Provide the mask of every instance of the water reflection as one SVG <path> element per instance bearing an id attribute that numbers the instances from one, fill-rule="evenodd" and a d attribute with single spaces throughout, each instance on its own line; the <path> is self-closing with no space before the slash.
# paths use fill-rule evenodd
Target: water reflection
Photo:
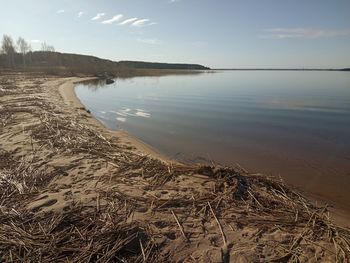
<path id="1" fill-rule="evenodd" d="M 159 82 L 159 78 L 169 76 L 191 76 L 205 74 L 213 74 L 218 72 L 213 70 L 207 71 L 209 70 L 185 70 L 187 71 L 179 70 L 156 70 L 152 71 L 144 71 L 146 72 L 141 71 L 137 73 L 133 71 L 129 74 L 122 75 L 119 77 L 113 78 L 114 83 L 107 84 L 105 79 L 100 79 L 98 78 L 82 82 L 90 91 L 97 91 L 98 89 L 105 88 L 109 86 L 117 87 L 117 82 L 129 81 L 133 81 L 134 78 L 146 77 L 151 78 L 156 82 Z"/>
<path id="2" fill-rule="evenodd" d="M 89 91 L 96 92 L 97 90 L 102 88 L 106 86 L 105 80 L 101 79 L 94 79 L 92 80 L 84 81 L 83 84 Z"/>

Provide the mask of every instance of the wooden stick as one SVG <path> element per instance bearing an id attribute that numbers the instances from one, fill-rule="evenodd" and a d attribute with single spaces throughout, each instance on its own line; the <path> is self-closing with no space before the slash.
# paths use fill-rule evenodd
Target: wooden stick
<path id="1" fill-rule="evenodd" d="M 229 255 L 229 251 L 225 234 L 224 234 L 222 226 L 215 214 L 213 210 L 209 201 L 208 200 L 208 204 L 211 211 L 217 223 L 222 236 L 223 242 L 224 243 L 222 247 L 222 260 L 224 263 L 228 263 L 230 262 Z"/>
<path id="2" fill-rule="evenodd" d="M 223 231 L 222 226 L 215 214 L 213 210 L 209 201 L 208 200 L 208 204 L 212 214 L 215 219 L 217 223 L 222 236 L 223 242 L 225 247 L 226 246 L 227 248 L 227 243 L 226 238 Z"/>
<path id="3" fill-rule="evenodd" d="M 146 262 L 146 257 L 142 243 L 140 239 L 139 238 L 139 242 L 140 244 L 141 250 L 143 257 L 143 261 Z"/>
<path id="4" fill-rule="evenodd" d="M 174 218 L 175 218 L 176 221 L 178 225 L 183 236 L 188 243 L 189 241 L 189 240 L 185 234 L 184 230 L 177 217 L 173 210 L 171 210 L 172 213 Z"/>
<path id="5" fill-rule="evenodd" d="M 97 212 L 101 211 L 100 210 L 100 195 L 98 194 L 96 198 L 96 201 L 97 205 L 96 203 L 97 207 Z"/>

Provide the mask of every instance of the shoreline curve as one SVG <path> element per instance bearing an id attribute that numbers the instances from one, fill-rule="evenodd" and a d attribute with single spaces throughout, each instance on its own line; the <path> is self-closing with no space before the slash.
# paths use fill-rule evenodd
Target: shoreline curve
<path id="1" fill-rule="evenodd" d="M 119 130 L 112 130 L 108 128 L 100 121 L 96 117 L 89 113 L 89 117 L 88 121 L 89 123 L 97 126 L 102 129 L 106 132 L 111 135 L 117 136 L 123 144 L 126 144 L 135 147 L 136 151 L 150 156 L 160 160 L 167 163 L 178 163 L 178 161 L 169 158 L 163 154 L 153 147 L 137 138 L 125 131 Z M 74 108 L 82 109 L 87 110 L 85 105 L 79 99 L 75 92 L 75 84 L 81 83 L 92 80 L 96 80 L 96 77 L 92 77 L 82 78 L 75 77 L 68 79 L 62 84 L 58 86 L 60 96 L 61 96 L 65 104 Z"/>

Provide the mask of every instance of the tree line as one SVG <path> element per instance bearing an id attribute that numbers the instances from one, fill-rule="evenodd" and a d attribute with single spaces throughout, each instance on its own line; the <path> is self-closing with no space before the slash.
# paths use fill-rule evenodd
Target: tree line
<path id="1" fill-rule="evenodd" d="M 146 75 L 159 75 L 160 73 L 155 73 L 154 70 L 203 70 L 210 69 L 201 65 L 193 64 L 156 63 L 139 61 L 120 61 L 118 62 L 106 59 L 102 59 L 95 56 L 56 52 L 54 47 L 43 42 L 41 45 L 41 50 L 33 50 L 29 42 L 20 36 L 15 42 L 9 35 L 4 35 L 0 41 L 0 70 L 11 70 L 37 72 L 42 72 L 50 74 L 63 75 L 87 74 L 102 75 L 106 73 L 110 75 L 129 76 L 137 74 Z"/>
<path id="2" fill-rule="evenodd" d="M 11 36 L 5 34 L 2 38 L 1 45 L 0 54 L 4 54 L 7 58 L 8 67 L 12 68 L 16 66 L 15 63 L 15 56 L 16 54 L 20 54 L 22 58 L 23 67 L 25 67 L 29 61 L 30 64 L 32 57 L 33 49 L 29 42 L 27 42 L 24 38 L 20 37 L 19 37 L 16 42 L 13 40 Z M 41 45 L 41 51 L 48 52 L 55 52 L 55 50 L 54 46 L 46 44 L 44 41 Z"/>

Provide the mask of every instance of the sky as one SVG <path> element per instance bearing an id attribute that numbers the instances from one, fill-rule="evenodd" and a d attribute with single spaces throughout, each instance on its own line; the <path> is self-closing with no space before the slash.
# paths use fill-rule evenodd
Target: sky
<path id="1" fill-rule="evenodd" d="M 350 67 L 350 0 L 171 0 L 20 0 L 0 0 L 0 37 L 4 34 L 9 34 L 15 39 L 21 36 L 32 44 L 33 49 L 41 49 L 41 41 L 54 46 L 56 51 L 92 55 L 117 61 L 128 60 L 188 63 L 198 63 L 214 68 L 262 68 L 266 67 L 283 68 L 335 68 Z"/>

